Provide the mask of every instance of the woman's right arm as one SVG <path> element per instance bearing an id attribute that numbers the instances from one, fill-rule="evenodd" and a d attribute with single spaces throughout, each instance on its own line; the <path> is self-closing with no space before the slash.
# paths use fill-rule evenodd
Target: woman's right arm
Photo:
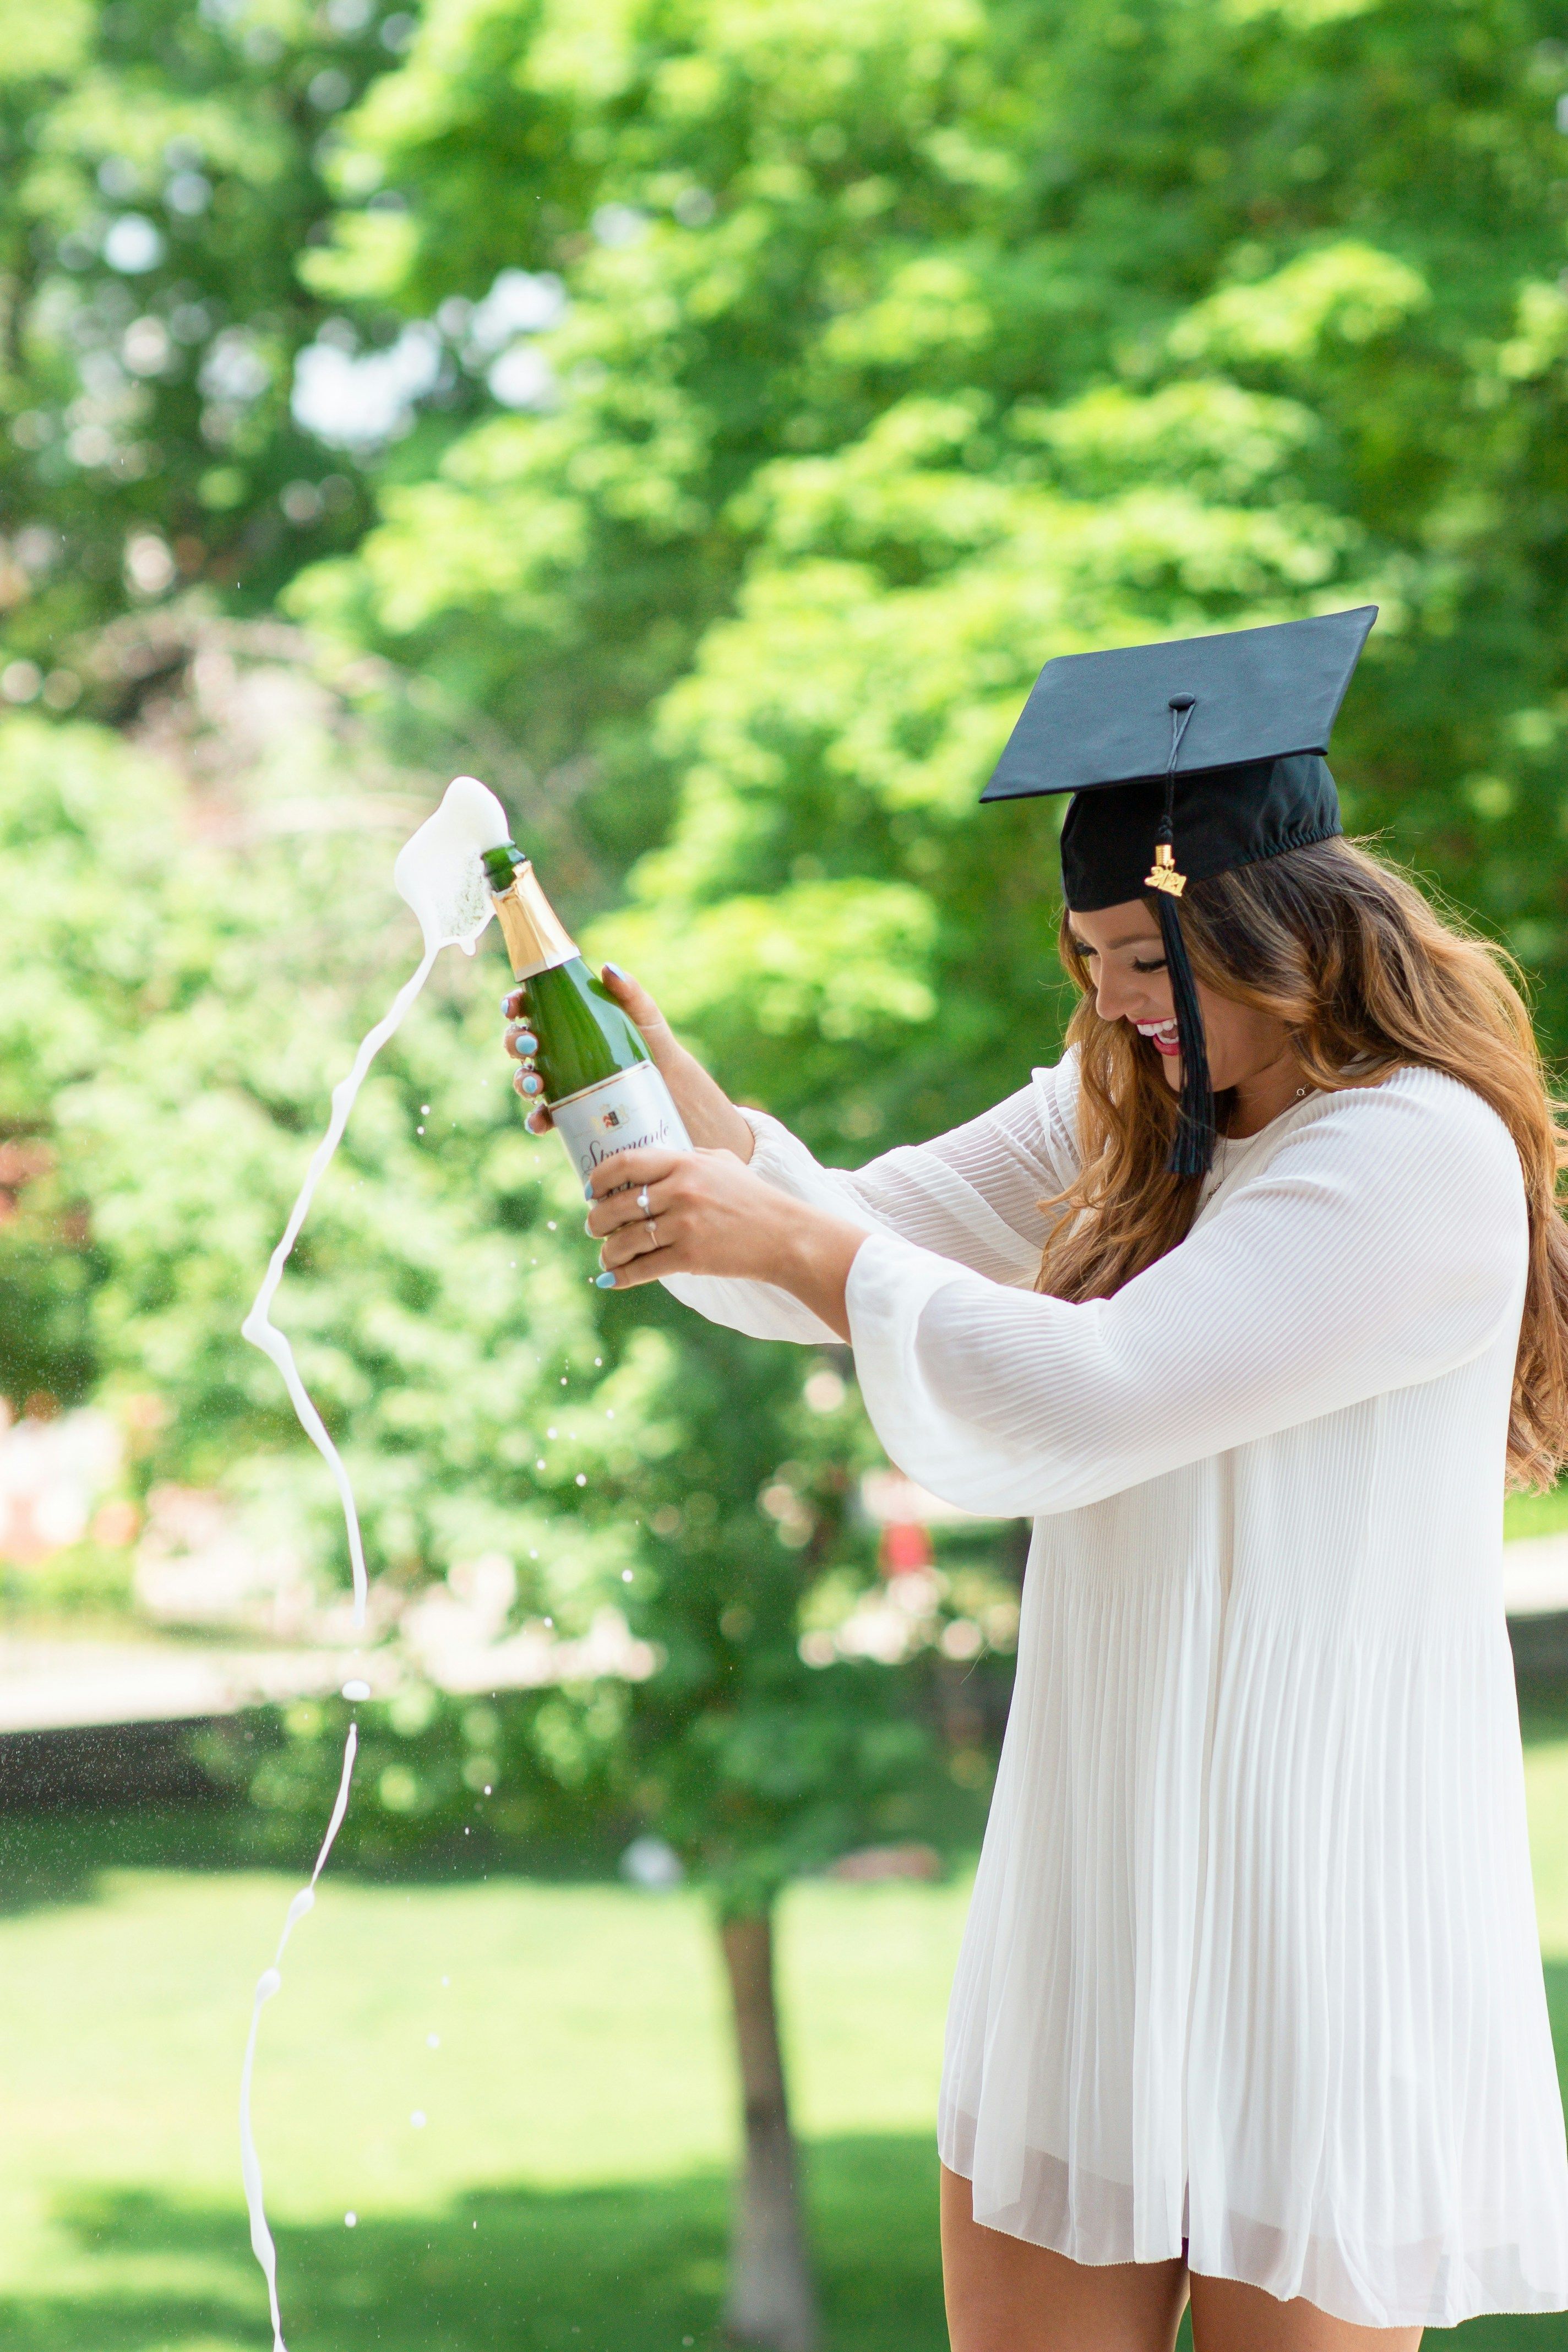
<path id="1" fill-rule="evenodd" d="M 773 1189 L 810 1206 L 893 1235 L 1002 1285 L 1028 1288 L 1035 1279 L 1049 1220 L 1039 1205 L 1061 1190 L 1074 1171 L 1068 1136 L 1072 1125 L 1072 1066 L 1037 1074 L 1036 1085 L 928 1145 L 893 1150 L 855 1172 L 825 1168 L 783 1124 L 763 1113 L 741 1110 L 676 1037 L 648 992 L 616 966 L 606 965 L 604 982 L 637 1024 L 696 1146 L 731 1151 Z M 764 1282 L 682 1275 L 667 1279 L 671 1294 L 709 1319 L 754 1337 L 812 1344 L 840 1344 L 839 1338 L 795 1297 Z M 519 997 L 509 997 L 508 1050 L 517 1055 L 531 1048 Z M 544 1135 L 552 1123 L 547 1107 L 534 1106 L 527 1120 L 531 1132 Z"/>
<path id="2" fill-rule="evenodd" d="M 851 1215 L 1001 1283 L 1028 1286 L 1034 1281 L 1050 1220 L 1041 1204 L 1061 1191 L 1077 1171 L 1072 1143 L 1075 1075 L 1070 1060 L 980 1117 L 923 1145 L 889 1150 L 855 1172 L 824 1167 L 783 1124 L 762 1112 L 740 1110 L 672 1032 L 648 992 L 616 966 L 606 965 L 604 982 L 638 1026 L 697 1147 L 730 1150 L 778 1190 L 834 1213 Z M 536 1106 L 527 1122 L 535 1134 L 549 1130 L 549 1109 Z M 508 1035 L 509 1050 L 517 1051 L 515 1027 Z"/>

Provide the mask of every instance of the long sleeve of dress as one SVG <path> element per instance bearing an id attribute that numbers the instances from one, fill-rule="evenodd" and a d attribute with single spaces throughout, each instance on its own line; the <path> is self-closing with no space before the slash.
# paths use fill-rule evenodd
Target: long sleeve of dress
<path id="1" fill-rule="evenodd" d="M 1041 1204 L 1059 1192 L 1077 1170 L 1071 1139 L 1076 1070 L 1070 1056 L 1059 1067 L 1037 1072 L 1034 1083 L 980 1117 L 925 1145 L 896 1149 L 855 1172 L 826 1169 L 780 1122 L 758 1111 L 745 1112 L 758 1140 L 752 1169 L 767 1182 L 795 1198 L 914 1245 L 1004 1286 L 1033 1283 L 1050 1220 Z M 838 1345 L 837 1336 L 791 1296 L 767 1284 L 676 1276 L 665 1286 L 707 1318 L 755 1337 Z"/>
<path id="2" fill-rule="evenodd" d="M 997 1516 L 1051 1514 L 1097 1501 L 1173 1469 L 1370 1397 L 1436 1376 L 1477 1355 L 1521 1308 L 1518 1277 L 1524 1208 L 1517 1157 L 1501 1122 L 1468 1090 L 1432 1072 L 1406 1070 L 1376 1087 L 1324 1097 L 1294 1115 L 1299 1124 L 1258 1173 L 1202 1216 L 1186 1241 L 1107 1300 L 1078 1304 L 1004 1287 L 886 1231 L 872 1234 L 855 1258 L 847 1300 L 858 1376 L 874 1424 L 891 1458 L 931 1490 L 969 1511 Z"/>

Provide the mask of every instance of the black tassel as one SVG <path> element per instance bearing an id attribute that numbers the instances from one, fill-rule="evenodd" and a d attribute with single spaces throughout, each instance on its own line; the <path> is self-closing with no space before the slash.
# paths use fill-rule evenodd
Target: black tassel
<path id="1" fill-rule="evenodd" d="M 1182 1079 L 1178 1127 L 1166 1164 L 1168 1173 L 1187 1178 L 1206 1175 L 1212 1164 L 1215 1137 L 1215 1109 L 1202 1017 L 1194 974 L 1187 956 L 1175 897 L 1157 890 L 1153 895 L 1162 931 L 1182 1057 Z"/>

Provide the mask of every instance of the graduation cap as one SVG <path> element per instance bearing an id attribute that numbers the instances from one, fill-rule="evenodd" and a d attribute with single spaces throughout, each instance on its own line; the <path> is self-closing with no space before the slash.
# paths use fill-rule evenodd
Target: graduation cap
<path id="1" fill-rule="evenodd" d="M 1061 836 L 1064 896 L 1070 909 L 1088 913 L 1153 891 L 1171 977 L 1183 1066 L 1181 1116 L 1168 1166 L 1173 1174 L 1202 1175 L 1212 1162 L 1215 1122 L 1201 1015 L 1177 908 L 1185 885 L 1340 833 L 1338 793 L 1324 760 L 1334 719 L 1378 609 L 1372 605 L 1277 625 L 1060 657 L 1045 665 L 983 796 L 984 802 L 1071 793 Z"/>

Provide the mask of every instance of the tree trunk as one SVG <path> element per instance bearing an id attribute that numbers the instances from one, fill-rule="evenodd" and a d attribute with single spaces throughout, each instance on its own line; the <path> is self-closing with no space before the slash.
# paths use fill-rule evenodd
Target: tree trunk
<path id="1" fill-rule="evenodd" d="M 726 2327 L 735 2342 L 775 2352 L 814 2352 L 818 2340 L 816 2305 L 800 2208 L 795 2146 L 788 2112 L 774 1996 L 771 1915 L 722 1921 L 720 1933 L 731 1996 L 744 2119 L 744 2152 L 734 2211 Z"/>

